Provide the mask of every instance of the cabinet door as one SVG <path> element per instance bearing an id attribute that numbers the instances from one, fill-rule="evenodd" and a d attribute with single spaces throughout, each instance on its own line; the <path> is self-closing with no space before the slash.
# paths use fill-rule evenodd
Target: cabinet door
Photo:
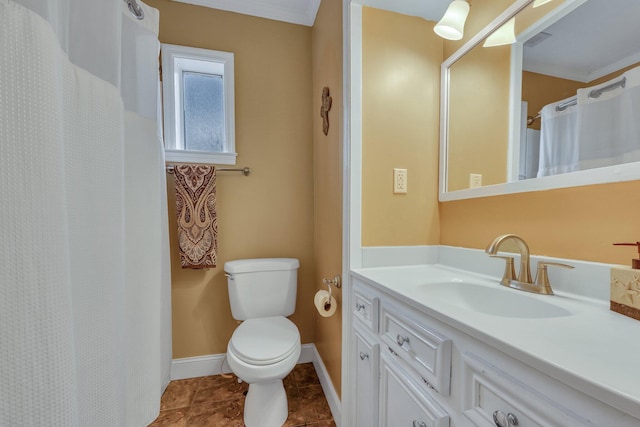
<path id="1" fill-rule="evenodd" d="M 398 364 L 400 360 L 392 358 L 383 352 L 381 359 L 380 410 L 380 427 L 449 427 L 449 416 L 443 408 L 429 395 L 424 392 L 418 385 Z"/>
<path id="2" fill-rule="evenodd" d="M 356 361 L 355 365 L 356 371 L 356 427 L 378 427 L 378 393 L 379 345 L 371 338 L 366 334 L 356 329 L 355 333 L 356 337 Z"/>

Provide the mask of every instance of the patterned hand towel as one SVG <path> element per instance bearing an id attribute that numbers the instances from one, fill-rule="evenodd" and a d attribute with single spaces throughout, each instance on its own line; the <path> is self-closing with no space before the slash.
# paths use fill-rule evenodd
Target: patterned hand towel
<path id="1" fill-rule="evenodd" d="M 188 164 L 174 166 L 176 197 L 176 205 L 178 229 L 178 241 L 182 268 L 188 268 L 199 269 L 216 267 L 217 257 L 217 228 L 215 167 L 210 165 Z"/>

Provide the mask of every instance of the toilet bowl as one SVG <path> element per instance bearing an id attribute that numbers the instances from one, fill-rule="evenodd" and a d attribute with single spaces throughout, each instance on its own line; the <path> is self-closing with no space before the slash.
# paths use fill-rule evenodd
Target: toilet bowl
<path id="1" fill-rule="evenodd" d="M 284 377 L 290 373 L 299 359 L 301 349 L 300 336 L 297 327 L 289 320 L 281 315 L 272 317 L 248 319 L 241 324 L 234 332 L 227 348 L 227 357 L 230 368 L 241 379 L 250 385 L 245 402 L 244 421 L 246 427 L 281 427 L 288 417 L 288 408 L 286 392 L 282 381 Z"/>
<path id="2" fill-rule="evenodd" d="M 246 427 L 281 427 L 286 421 L 288 414 L 287 398 L 282 381 L 285 376 L 290 373 L 298 361 L 301 351 L 300 334 L 294 323 L 286 318 L 295 312 L 297 289 L 297 271 L 300 265 L 296 258 L 262 258 L 230 261 L 225 263 L 224 268 L 227 278 L 231 311 L 234 318 L 243 321 L 234 332 L 227 348 L 227 357 L 230 368 L 238 377 L 250 385 L 245 402 L 244 421 Z"/>

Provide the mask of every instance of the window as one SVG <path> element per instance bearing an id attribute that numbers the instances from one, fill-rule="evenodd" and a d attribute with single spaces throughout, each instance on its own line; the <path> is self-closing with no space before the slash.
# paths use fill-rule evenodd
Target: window
<path id="1" fill-rule="evenodd" d="M 205 163 L 236 164 L 235 142 L 234 95 L 234 57 L 232 53 L 173 45 L 162 44 L 164 126 L 165 140 L 165 153 L 167 161 Z"/>

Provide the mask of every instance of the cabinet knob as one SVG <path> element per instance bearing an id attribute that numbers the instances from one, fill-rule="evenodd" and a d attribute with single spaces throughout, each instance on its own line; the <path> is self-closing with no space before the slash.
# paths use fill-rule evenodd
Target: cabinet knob
<path id="1" fill-rule="evenodd" d="M 356 311 L 360 311 L 365 309 L 365 305 L 364 304 L 356 303 Z"/>
<path id="2" fill-rule="evenodd" d="M 493 414 L 493 419 L 496 427 L 505 427 L 518 426 L 518 419 L 514 414 L 510 413 L 506 414 L 502 411 L 496 410 Z"/>
<path id="3" fill-rule="evenodd" d="M 427 427 L 426 423 L 425 422 L 421 422 L 417 420 L 413 420 L 413 424 L 412 427 Z"/>
<path id="4" fill-rule="evenodd" d="M 365 361 L 364 360 L 369 358 L 369 354 L 365 353 L 361 351 L 359 355 L 361 360 Z"/>
<path id="5" fill-rule="evenodd" d="M 400 335 L 401 334 L 397 334 L 396 341 L 398 345 L 402 347 L 405 343 L 409 344 L 410 342 L 410 341 L 409 337 Z"/>

